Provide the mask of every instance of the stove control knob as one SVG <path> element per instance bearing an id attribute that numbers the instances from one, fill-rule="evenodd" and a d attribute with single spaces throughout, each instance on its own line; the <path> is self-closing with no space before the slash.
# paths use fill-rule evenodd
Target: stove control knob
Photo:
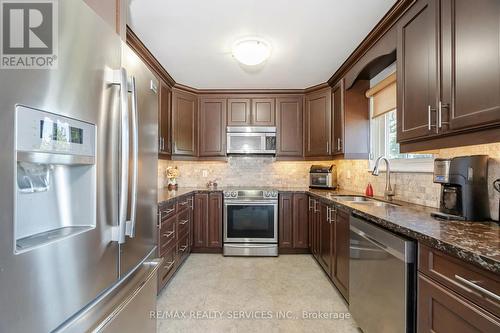
<path id="1" fill-rule="evenodd" d="M 236 191 L 232 191 L 231 193 L 231 197 L 233 198 L 237 198 L 238 195 Z"/>

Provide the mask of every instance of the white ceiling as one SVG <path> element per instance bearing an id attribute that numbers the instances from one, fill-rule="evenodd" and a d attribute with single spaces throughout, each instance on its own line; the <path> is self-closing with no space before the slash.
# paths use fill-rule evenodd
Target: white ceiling
<path id="1" fill-rule="evenodd" d="M 263 88 L 301 89 L 326 82 L 389 9 L 397 0 L 309 0 L 305 1 L 289 0 L 131 0 L 129 15 L 129 25 L 148 48 L 178 83 L 201 89 L 230 88 Z M 256 70 L 250 71 L 241 67 L 231 55 L 231 47 L 235 40 L 247 36 L 258 36 L 267 40 L 272 46 L 272 53 L 267 62 Z"/>

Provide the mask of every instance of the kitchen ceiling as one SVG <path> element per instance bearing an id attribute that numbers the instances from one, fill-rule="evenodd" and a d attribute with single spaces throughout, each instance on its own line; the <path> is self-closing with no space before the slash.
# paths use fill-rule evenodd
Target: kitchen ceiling
<path id="1" fill-rule="evenodd" d="M 132 29 L 178 83 L 201 89 L 231 88 L 299 89 L 326 82 L 397 0 L 313 0 L 305 1 L 275 0 L 182 0 L 131 0 L 128 22 Z M 272 48 L 271 56 L 264 64 L 251 68 L 242 66 L 232 57 L 231 48 L 235 41 L 246 36 L 257 36 L 269 42 Z"/>

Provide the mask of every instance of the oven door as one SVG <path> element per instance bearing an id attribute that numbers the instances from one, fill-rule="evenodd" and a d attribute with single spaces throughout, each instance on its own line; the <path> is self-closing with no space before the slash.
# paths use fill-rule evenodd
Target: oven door
<path id="1" fill-rule="evenodd" d="M 277 243 L 277 239 L 278 201 L 225 201 L 224 228 L 224 242 L 229 243 Z"/>

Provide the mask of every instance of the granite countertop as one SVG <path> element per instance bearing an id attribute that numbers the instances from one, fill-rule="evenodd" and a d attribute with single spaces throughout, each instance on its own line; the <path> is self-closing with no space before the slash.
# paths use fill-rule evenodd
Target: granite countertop
<path id="1" fill-rule="evenodd" d="M 340 202 L 333 199 L 331 195 L 363 195 L 355 192 L 342 190 L 334 191 L 312 189 L 301 187 L 279 187 L 273 188 L 281 192 L 305 193 L 342 207 L 350 211 L 354 214 L 389 230 L 416 240 L 431 247 L 452 255 L 472 264 L 500 275 L 500 225 L 496 222 L 446 221 L 436 220 L 429 214 L 437 209 L 398 201 L 392 202 L 398 205 L 377 206 L 350 202 Z M 158 193 L 158 202 L 161 203 L 180 196 L 192 193 L 211 191 L 223 191 L 224 187 L 213 190 L 205 188 L 181 188 L 176 192 L 160 189 Z M 379 200 L 384 198 L 374 197 Z"/>

